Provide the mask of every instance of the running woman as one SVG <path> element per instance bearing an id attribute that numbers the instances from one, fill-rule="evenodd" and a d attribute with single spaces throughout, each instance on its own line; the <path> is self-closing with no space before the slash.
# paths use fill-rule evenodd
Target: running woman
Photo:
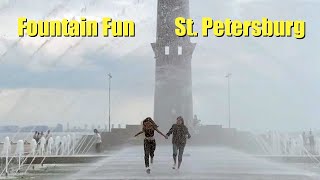
<path id="1" fill-rule="evenodd" d="M 151 159 L 151 165 L 153 162 L 154 154 L 156 147 L 156 142 L 154 136 L 154 131 L 156 131 L 160 134 L 167 139 L 168 137 L 158 130 L 158 127 L 153 120 L 149 117 L 143 121 L 143 126 L 142 131 L 141 131 L 134 136 L 136 137 L 143 133 L 145 134 L 144 145 L 144 152 L 145 156 L 144 156 L 146 171 L 149 175 L 150 173 L 149 160 L 149 156 Z"/>
<path id="2" fill-rule="evenodd" d="M 180 115 L 177 119 L 177 120 L 176 124 L 173 124 L 171 128 L 167 134 L 166 134 L 168 138 L 172 133 L 173 135 L 172 139 L 173 149 L 173 156 L 174 164 L 172 168 L 175 169 L 176 167 L 176 162 L 177 156 L 178 154 L 178 169 L 180 168 L 182 161 L 183 154 L 187 139 L 187 136 L 189 140 L 191 137 L 190 133 L 189 133 L 188 129 L 184 124 L 184 120 Z M 179 155 L 178 153 L 179 150 Z"/>

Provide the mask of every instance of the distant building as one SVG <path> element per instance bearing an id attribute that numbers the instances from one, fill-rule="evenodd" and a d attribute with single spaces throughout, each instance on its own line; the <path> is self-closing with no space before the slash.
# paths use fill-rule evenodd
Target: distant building
<path id="1" fill-rule="evenodd" d="M 55 127 L 54 132 L 63 132 L 63 125 L 61 124 L 57 124 L 56 129 Z"/>
<path id="2" fill-rule="evenodd" d="M 48 126 L 41 125 L 37 125 L 39 126 L 26 126 L 21 128 L 20 131 L 21 132 L 33 132 L 37 131 L 40 132 L 44 132 L 50 129 L 49 128 Z"/>
<path id="3" fill-rule="evenodd" d="M 13 133 L 18 132 L 19 128 L 19 126 L 0 126 L 0 133 Z"/>

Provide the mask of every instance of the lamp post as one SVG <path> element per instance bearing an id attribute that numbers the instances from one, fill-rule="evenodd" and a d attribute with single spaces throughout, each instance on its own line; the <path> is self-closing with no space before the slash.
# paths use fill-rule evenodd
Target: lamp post
<path id="1" fill-rule="evenodd" d="M 108 101 L 109 99 L 108 105 L 109 103 L 109 110 L 108 117 L 108 121 L 109 127 L 108 125 L 109 131 L 110 133 L 111 131 L 111 102 L 110 104 L 111 100 L 110 96 L 111 88 L 111 81 L 112 77 L 111 73 L 108 74 L 109 82 L 109 91 L 108 95 L 109 93 L 108 97 L 109 95 Z"/>
<path id="2" fill-rule="evenodd" d="M 230 102 L 230 79 L 232 75 L 233 74 L 229 73 L 225 76 L 228 80 L 228 116 L 229 124 L 229 128 L 231 128 L 231 110 L 229 109 L 231 109 L 230 105 L 231 107 Z"/>

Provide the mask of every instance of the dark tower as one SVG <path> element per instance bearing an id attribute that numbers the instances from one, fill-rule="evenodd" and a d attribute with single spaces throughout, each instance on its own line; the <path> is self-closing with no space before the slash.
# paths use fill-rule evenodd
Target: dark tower
<path id="1" fill-rule="evenodd" d="M 168 129 L 175 121 L 178 116 L 182 116 L 185 120 L 185 124 L 190 127 L 193 117 L 192 79 L 191 64 L 192 55 L 195 48 L 195 43 L 191 43 L 189 37 L 178 37 L 175 33 L 176 26 L 175 25 L 175 18 L 180 17 L 189 18 L 190 15 L 189 10 L 189 0 L 158 0 L 157 13 L 157 35 L 156 42 L 151 44 L 155 55 L 156 63 L 155 86 L 154 109 L 154 118 L 161 129 Z"/>

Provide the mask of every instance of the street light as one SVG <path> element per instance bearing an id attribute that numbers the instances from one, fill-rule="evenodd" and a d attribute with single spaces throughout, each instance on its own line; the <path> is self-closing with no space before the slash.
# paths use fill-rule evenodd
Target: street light
<path id="1" fill-rule="evenodd" d="M 228 108 L 229 122 L 229 128 L 231 128 L 231 113 L 230 110 L 231 112 L 230 108 L 231 110 L 230 105 L 230 79 L 232 75 L 233 74 L 229 73 L 225 76 L 228 80 Z"/>
<path id="2" fill-rule="evenodd" d="M 109 82 L 109 100 L 108 98 L 109 102 L 109 116 L 108 121 L 109 119 L 109 124 L 108 129 L 109 127 L 109 132 L 111 132 L 111 112 L 110 114 L 111 110 L 111 102 L 110 104 L 111 100 L 110 97 L 111 85 L 111 81 L 112 77 L 111 73 L 108 74 Z"/>

